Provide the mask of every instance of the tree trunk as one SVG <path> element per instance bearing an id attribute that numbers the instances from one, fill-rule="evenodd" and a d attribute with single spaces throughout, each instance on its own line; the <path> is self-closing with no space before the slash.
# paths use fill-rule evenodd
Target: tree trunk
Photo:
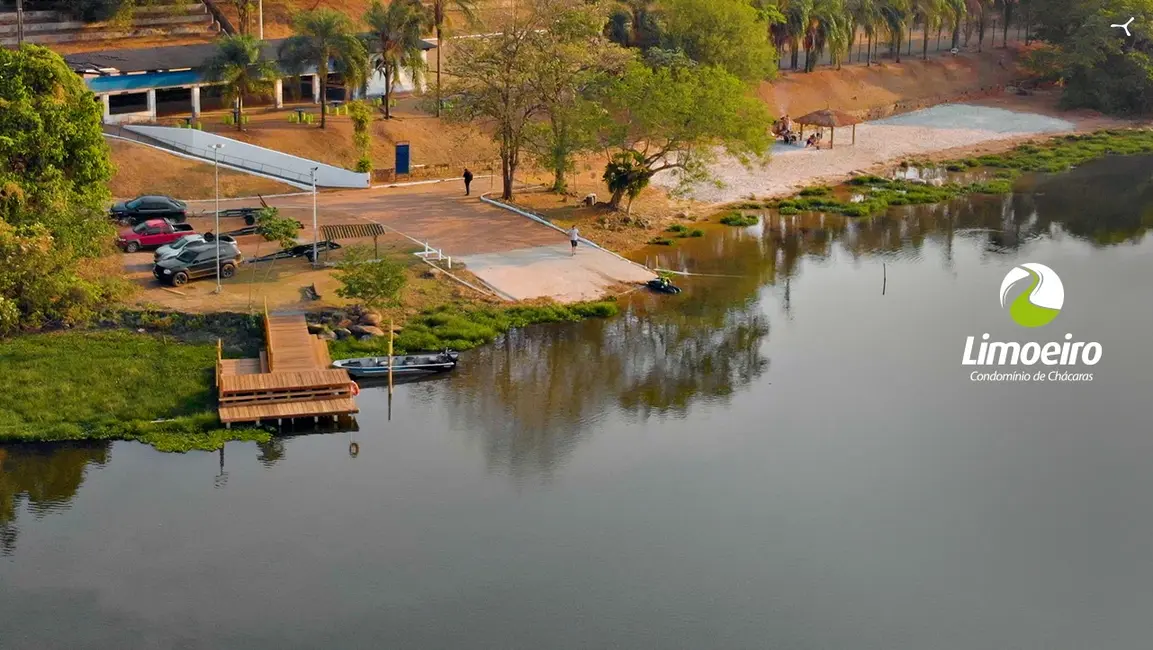
<path id="1" fill-rule="evenodd" d="M 951 48 L 955 49 L 959 47 L 960 41 L 960 19 L 954 21 L 953 29 L 952 34 L 952 41 Z"/>
<path id="2" fill-rule="evenodd" d="M 513 185 L 512 181 L 513 175 L 513 167 L 510 160 L 510 156 L 506 153 L 501 153 L 502 171 L 502 199 L 510 201 L 513 197 Z"/>
<path id="3" fill-rule="evenodd" d="M 386 66 L 384 70 L 385 83 L 384 106 L 385 120 L 391 119 L 391 102 L 393 86 L 393 74 L 390 70 L 390 68 Z"/>
<path id="4" fill-rule="evenodd" d="M 1004 9 L 1003 34 L 1003 47 L 1007 48 L 1007 34 L 1009 26 L 1009 22 L 1011 15 L 1011 5 L 1009 2 L 1005 2 Z"/>
<path id="5" fill-rule="evenodd" d="M 242 92 L 238 92 L 236 102 L 236 113 L 235 117 L 236 121 L 236 127 L 238 131 L 242 131 L 243 100 L 243 96 Z"/>
<path id="6" fill-rule="evenodd" d="M 436 106 L 435 115 L 440 118 L 442 109 L 441 78 L 442 25 L 439 22 L 436 26 L 437 45 L 436 60 L 437 69 L 436 74 Z"/>
<path id="7" fill-rule="evenodd" d="M 794 40 L 791 45 L 791 70 L 796 71 L 799 65 L 799 44 Z"/>
<path id="8" fill-rule="evenodd" d="M 908 44 L 908 48 L 907 55 L 911 57 L 912 51 L 912 43 L 914 23 L 912 20 L 909 27 Z"/>
<path id="9" fill-rule="evenodd" d="M 984 14 L 982 9 L 982 12 L 978 18 L 977 28 L 978 34 L 978 52 L 983 52 L 983 38 L 986 27 Z"/>
<path id="10" fill-rule="evenodd" d="M 903 36 L 903 30 L 898 29 L 895 33 L 896 40 L 895 53 L 895 63 L 901 63 L 900 54 L 902 44 L 901 40 Z"/>
<path id="11" fill-rule="evenodd" d="M 327 79 L 328 73 L 326 64 L 318 66 L 318 73 L 320 89 L 320 93 L 319 97 L 321 112 L 321 123 L 320 128 L 325 129 L 327 113 L 326 108 L 327 103 L 326 101 Z"/>
<path id="12" fill-rule="evenodd" d="M 923 60 L 927 60 L 927 56 L 929 39 L 928 25 L 926 24 L 923 30 Z"/>
<path id="13" fill-rule="evenodd" d="M 869 67 L 871 66 L 872 53 L 873 47 L 873 37 L 872 33 L 867 34 L 868 40 L 866 51 L 866 66 Z"/>
<path id="14" fill-rule="evenodd" d="M 625 189 L 620 189 L 613 192 L 609 202 L 609 207 L 614 210 L 619 210 L 620 203 L 623 198 L 625 193 Z"/>

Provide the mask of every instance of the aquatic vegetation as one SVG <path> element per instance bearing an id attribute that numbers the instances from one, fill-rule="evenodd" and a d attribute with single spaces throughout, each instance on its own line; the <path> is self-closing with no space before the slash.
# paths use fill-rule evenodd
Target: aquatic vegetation
<path id="1" fill-rule="evenodd" d="M 620 313 L 616 301 L 607 300 L 566 305 L 557 304 L 516 306 L 500 308 L 459 309 L 447 306 L 427 311 L 408 321 L 394 340 L 394 351 L 398 354 L 445 349 L 467 350 L 489 343 L 511 329 L 539 323 L 573 322 L 588 318 L 606 318 Z M 348 339 L 330 342 L 330 353 L 335 360 L 363 356 L 377 356 L 387 354 L 388 340 L 385 336 L 366 340 Z"/>
<path id="2" fill-rule="evenodd" d="M 673 224 L 666 229 L 667 232 L 676 233 L 683 233 L 688 231 L 688 227 L 682 224 Z"/>
<path id="3" fill-rule="evenodd" d="M 650 239 L 647 243 L 651 245 L 671 246 L 674 242 L 673 240 L 668 238 L 655 237 Z"/>
<path id="4" fill-rule="evenodd" d="M 747 215 L 738 211 L 734 211 L 721 216 L 720 223 L 725 225 L 742 227 L 755 225 L 759 222 L 759 218 L 755 215 Z"/>
<path id="5" fill-rule="evenodd" d="M 679 236 L 683 237 L 698 238 L 704 236 L 704 231 L 700 229 L 693 229 L 685 233 L 683 233 Z"/>
<path id="6" fill-rule="evenodd" d="M 800 196 L 824 196 L 832 193 L 832 188 L 825 186 L 815 186 L 801 189 Z"/>
<path id="7" fill-rule="evenodd" d="M 212 381 L 216 354 L 215 345 L 175 343 L 171 338 L 121 331 L 77 331 L 27 335 L 0 343 L 0 364 L 6 370 L 0 374 L 0 440 L 41 441 L 93 439 L 120 439 L 137 440 L 164 450 L 215 449 L 228 440 L 267 440 L 266 432 L 240 429 L 223 431 L 215 414 Z"/>

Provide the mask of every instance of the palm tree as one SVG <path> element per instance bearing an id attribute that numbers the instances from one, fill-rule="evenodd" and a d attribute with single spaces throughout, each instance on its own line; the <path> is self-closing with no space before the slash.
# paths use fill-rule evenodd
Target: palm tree
<path id="1" fill-rule="evenodd" d="M 808 31 L 813 4 L 813 0 L 790 0 L 784 12 L 787 19 L 786 25 L 791 54 L 791 69 L 796 70 L 799 65 L 799 54 L 803 39 Z"/>
<path id="2" fill-rule="evenodd" d="M 909 5 L 908 0 L 881 0 L 880 11 L 884 24 L 890 35 L 890 44 L 891 50 L 895 55 L 895 62 L 900 64 L 900 51 L 909 12 Z"/>
<path id="3" fill-rule="evenodd" d="M 422 36 L 432 25 L 432 15 L 418 0 L 391 0 L 386 8 L 379 0 L 374 0 L 363 20 L 371 29 L 370 38 L 379 51 L 372 56 L 373 68 L 383 76 L 385 83 L 384 110 L 386 119 L 391 119 L 391 102 L 393 90 L 402 70 L 408 70 L 414 86 L 420 88 L 426 64 L 422 56 Z"/>
<path id="4" fill-rule="evenodd" d="M 878 26 L 882 21 L 878 0 L 851 0 L 847 6 L 852 22 L 852 32 L 855 37 L 858 27 L 863 29 L 867 38 L 866 57 L 866 65 L 870 67 L 873 51 L 874 39 L 876 35 Z"/>
<path id="5" fill-rule="evenodd" d="M 946 10 L 944 4 L 946 0 L 912 0 L 911 8 L 914 19 L 922 23 L 923 35 L 923 59 L 927 61 L 927 54 L 930 28 L 939 26 Z"/>
<path id="6" fill-rule="evenodd" d="M 242 130 L 241 115 L 245 96 L 269 96 L 280 73 L 275 63 L 263 58 L 263 42 L 249 35 L 233 35 L 222 37 L 217 43 L 217 51 L 208 63 L 206 75 L 209 80 L 222 82 L 223 97 L 226 103 L 234 104 L 237 130 Z"/>
<path id="7" fill-rule="evenodd" d="M 806 52 L 805 71 L 812 72 L 825 48 L 829 45 L 831 60 L 838 65 L 848 40 L 847 35 L 848 30 L 847 17 L 842 0 L 817 0 L 809 13 L 809 19 L 804 38 Z"/>
<path id="8" fill-rule="evenodd" d="M 346 16 L 332 9 L 322 8 L 297 14 L 292 22 L 296 35 L 285 40 L 279 48 L 279 58 L 289 70 L 297 74 L 309 66 L 314 66 L 321 86 L 321 128 L 326 128 L 326 92 L 330 65 L 335 64 L 342 74 L 346 89 L 362 86 L 367 78 L 369 65 L 367 48 L 356 34 L 353 22 Z"/>
<path id="9" fill-rule="evenodd" d="M 447 10 L 454 7 L 463 13 L 466 19 L 471 25 L 477 21 L 476 10 L 476 0 L 431 0 L 431 6 L 437 41 L 436 64 L 436 115 L 440 117 L 442 108 L 441 83 L 441 54 L 443 47 L 443 34 L 446 21 Z"/>
<path id="10" fill-rule="evenodd" d="M 944 0 L 946 14 L 950 20 L 952 31 L 952 40 L 951 48 L 958 48 L 960 44 L 961 24 L 967 13 L 966 0 Z"/>

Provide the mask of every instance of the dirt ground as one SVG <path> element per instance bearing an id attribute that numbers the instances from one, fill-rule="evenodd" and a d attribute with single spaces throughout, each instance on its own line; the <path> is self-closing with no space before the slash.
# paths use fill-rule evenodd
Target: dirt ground
<path id="1" fill-rule="evenodd" d="M 108 139 L 116 169 L 109 186 L 113 195 L 117 200 L 147 194 L 163 194 L 188 199 L 207 199 L 215 196 L 215 179 L 213 166 L 172 155 L 137 143 Z M 220 173 L 220 192 L 222 197 L 249 196 L 260 194 L 274 194 L 299 191 L 292 186 L 249 174 L 222 169 Z"/>
<path id="2" fill-rule="evenodd" d="M 246 312 L 263 309 L 266 302 L 270 310 L 306 310 L 350 304 L 335 293 L 340 284 L 329 268 L 314 269 L 305 259 L 289 259 L 254 264 L 242 263 L 235 277 L 222 281 L 222 294 L 214 294 L 215 283 L 212 278 L 194 280 L 179 288 L 162 285 L 152 276 L 153 250 L 121 255 L 122 268 L 137 290 L 129 301 L 135 306 L 192 312 L 231 311 Z M 458 283 L 436 271 L 411 253 L 419 248 L 399 235 L 386 234 L 377 240 L 379 254 L 401 262 L 408 271 L 408 283 L 401 296 L 401 306 L 387 310 L 389 316 L 400 320 L 433 306 L 445 304 L 487 304 L 495 301 Z M 277 246 L 254 236 L 241 236 L 236 239 L 246 259 L 273 253 Z M 213 230 L 212 218 L 193 217 L 188 220 L 201 232 Z M 243 227 L 240 219 L 221 219 L 221 231 Z M 372 239 L 341 240 L 341 245 L 373 247 Z M 476 285 L 476 278 L 465 269 L 457 268 L 451 273 Z M 321 255 L 322 262 L 337 262 L 341 257 L 341 251 L 334 251 L 328 257 Z M 314 286 L 321 299 L 313 301 L 304 291 Z M 311 241 L 311 233 L 301 233 L 301 241 Z"/>

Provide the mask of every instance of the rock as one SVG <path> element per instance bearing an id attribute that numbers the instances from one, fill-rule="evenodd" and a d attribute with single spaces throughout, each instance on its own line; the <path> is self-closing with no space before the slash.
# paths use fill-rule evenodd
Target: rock
<path id="1" fill-rule="evenodd" d="M 358 336 L 363 340 L 364 337 L 377 337 L 382 336 L 386 333 L 378 327 L 363 325 L 354 325 L 353 327 L 349 328 L 351 333 Z"/>
<path id="2" fill-rule="evenodd" d="M 308 334 L 321 334 L 327 329 L 325 325 L 317 323 L 307 323 Z"/>
<path id="3" fill-rule="evenodd" d="M 430 268 L 422 272 L 420 277 L 426 279 L 434 279 L 438 277 L 443 272 L 437 268 Z"/>
<path id="4" fill-rule="evenodd" d="M 361 324 L 371 326 L 379 326 L 382 321 L 382 317 L 379 313 L 373 312 L 367 312 L 362 314 L 359 320 Z"/>
<path id="5" fill-rule="evenodd" d="M 322 340 L 331 341 L 337 338 L 334 332 L 325 330 L 317 336 Z"/>
<path id="6" fill-rule="evenodd" d="M 346 329 L 351 327 L 355 323 L 350 319 L 346 317 L 337 321 L 336 328 Z"/>
<path id="7" fill-rule="evenodd" d="M 341 327 L 334 330 L 333 333 L 337 340 L 342 340 L 350 337 L 352 334 L 350 330 L 343 327 Z"/>

